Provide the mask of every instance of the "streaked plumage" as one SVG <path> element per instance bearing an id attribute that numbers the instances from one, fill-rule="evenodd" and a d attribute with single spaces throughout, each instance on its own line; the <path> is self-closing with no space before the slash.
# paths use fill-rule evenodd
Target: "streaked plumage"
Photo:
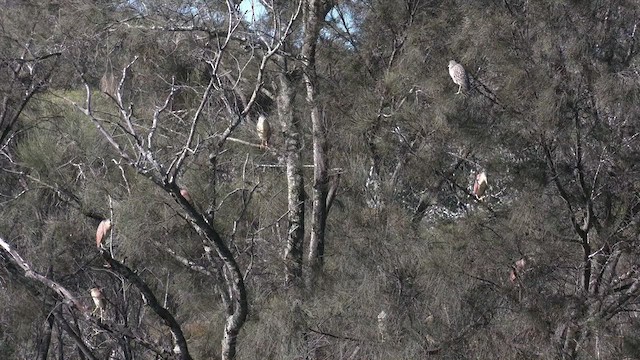
<path id="1" fill-rule="evenodd" d="M 268 121 L 264 115 L 260 115 L 258 119 L 257 125 L 256 127 L 258 135 L 261 141 L 261 145 L 265 147 L 269 145 L 269 140 L 271 136 L 271 129 L 270 125 Z"/>
<path id="2" fill-rule="evenodd" d="M 462 65 L 453 60 L 451 60 L 448 65 L 449 73 L 454 83 L 459 86 L 458 92 L 455 94 L 459 94 L 463 91 L 468 93 L 470 86 L 468 75 Z"/>
<path id="3" fill-rule="evenodd" d="M 92 313 L 94 313 L 97 311 L 101 312 L 100 313 L 100 318 L 103 319 L 106 306 L 106 302 L 101 290 L 101 289 L 96 287 L 89 290 L 92 298 L 95 305 L 95 308 Z"/>

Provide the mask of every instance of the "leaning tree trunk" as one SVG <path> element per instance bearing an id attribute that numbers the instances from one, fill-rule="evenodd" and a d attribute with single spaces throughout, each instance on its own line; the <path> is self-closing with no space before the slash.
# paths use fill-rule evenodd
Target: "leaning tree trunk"
<path id="1" fill-rule="evenodd" d="M 328 170 L 326 130 L 325 123 L 321 118 L 317 100 L 319 91 L 315 65 L 316 47 L 321 23 L 332 6 L 330 1 L 312 0 L 307 0 L 304 9 L 304 40 L 302 49 L 303 69 L 303 75 L 306 91 L 306 100 L 309 106 L 312 124 L 314 173 L 313 193 L 312 197 L 313 205 L 312 212 L 311 233 L 308 256 L 312 279 L 321 270 L 323 263 L 325 240 L 325 233 L 327 214 Z"/>
<path id="2" fill-rule="evenodd" d="M 286 167 L 288 194 L 288 228 L 287 241 L 284 254 L 285 268 L 285 282 L 289 285 L 298 284 L 302 277 L 303 248 L 304 234 L 304 180 L 302 171 L 301 148 L 301 126 L 299 118 L 295 117 L 293 113 L 292 103 L 295 97 L 295 93 L 288 73 L 283 71 L 279 75 L 279 85 L 277 101 L 278 114 L 283 131 L 285 144 Z"/>
<path id="3" fill-rule="evenodd" d="M 154 182 L 165 189 L 169 193 L 173 194 L 180 204 L 187 212 L 187 218 L 195 231 L 203 237 L 203 244 L 207 247 L 213 245 L 213 248 L 224 265 L 225 273 L 225 281 L 228 291 L 231 296 L 231 307 L 227 313 L 222 342 L 221 356 L 223 360 L 230 360 L 235 358 L 237 343 L 237 338 L 240 331 L 246 320 L 248 312 L 248 307 L 247 294 L 242 274 L 239 266 L 232 253 L 213 226 L 207 221 L 205 215 L 197 211 L 188 200 L 180 195 L 180 188 L 174 183 L 168 184 L 164 184 L 157 179 L 151 178 Z"/>

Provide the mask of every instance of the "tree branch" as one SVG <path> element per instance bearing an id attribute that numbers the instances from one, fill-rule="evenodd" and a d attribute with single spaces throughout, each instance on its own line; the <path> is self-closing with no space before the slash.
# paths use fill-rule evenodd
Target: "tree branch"
<path id="1" fill-rule="evenodd" d="M 149 305 L 154 312 L 160 317 L 169 328 L 176 346 L 174 350 L 181 360 L 190 360 L 192 359 L 188 351 L 187 343 L 181 328 L 177 321 L 173 316 L 166 308 L 162 307 L 152 291 L 144 281 L 139 276 L 126 266 L 113 258 L 106 249 L 101 249 L 100 251 L 103 258 L 109 265 L 112 270 L 122 276 L 135 286 L 141 293 L 146 305 Z"/>

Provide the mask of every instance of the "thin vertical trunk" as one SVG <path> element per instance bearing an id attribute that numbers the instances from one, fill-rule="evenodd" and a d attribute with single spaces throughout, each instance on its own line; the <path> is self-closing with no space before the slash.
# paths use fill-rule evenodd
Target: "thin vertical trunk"
<path id="1" fill-rule="evenodd" d="M 295 95 L 289 74 L 282 72 L 279 76 L 279 85 L 277 102 L 278 114 L 282 126 L 285 144 L 286 168 L 288 192 L 288 226 L 287 241 L 284 254 L 285 268 L 285 280 L 288 285 L 298 284 L 302 276 L 303 247 L 304 237 L 304 180 L 302 171 L 301 148 L 301 127 L 300 120 L 293 113 L 292 105 Z"/>
<path id="2" fill-rule="evenodd" d="M 58 360 L 63 360 L 65 359 L 64 346 L 64 333 L 60 324 L 59 321 L 56 321 L 57 325 L 57 352 Z"/>
<path id="3" fill-rule="evenodd" d="M 209 157 L 209 167 L 211 171 L 210 184 L 210 189 L 209 203 L 208 203 L 205 211 L 205 215 L 208 221 L 212 223 L 215 217 L 216 200 L 217 196 L 216 192 L 217 186 L 217 157 L 213 152 Z"/>
<path id="4" fill-rule="evenodd" d="M 312 202 L 312 212 L 311 233 L 308 258 L 312 277 L 320 271 L 324 262 L 325 232 L 327 215 L 328 169 L 326 130 L 325 122 L 321 118 L 317 100 L 319 92 L 315 64 L 316 48 L 321 23 L 331 7 L 331 2 L 318 0 L 308 0 L 305 5 L 304 11 L 304 40 L 302 49 L 303 69 L 303 75 L 306 91 L 306 100 L 309 105 L 312 125 L 313 147 L 314 175 Z"/>
<path id="5" fill-rule="evenodd" d="M 51 342 L 51 338 L 53 325 L 54 322 L 53 315 L 47 316 L 47 320 L 43 327 L 43 334 L 41 340 L 38 345 L 37 350 L 37 360 L 46 360 L 48 357 L 49 350 Z"/>
<path id="6" fill-rule="evenodd" d="M 564 342 L 562 348 L 561 358 L 564 360 L 571 360 L 576 358 L 576 348 L 578 337 L 578 333 L 575 325 L 569 324 L 566 331 L 566 335 L 564 338 Z"/>
<path id="7" fill-rule="evenodd" d="M 227 360 L 234 359 L 236 354 L 237 340 L 238 335 L 246 320 L 248 312 L 248 307 L 247 294 L 242 273 L 239 266 L 232 253 L 213 226 L 208 222 L 204 215 L 197 211 L 183 196 L 176 197 L 183 207 L 188 210 L 188 218 L 194 230 L 203 237 L 203 245 L 213 248 L 224 265 L 224 277 L 232 305 L 232 313 L 227 315 L 221 347 L 221 356 L 223 360 Z M 186 344 L 178 326 L 175 328 L 174 334 L 177 345 L 183 346 L 180 356 L 184 359 L 188 356 Z M 168 192 L 172 194 L 179 194 L 180 190 L 175 183 L 169 185 L 163 184 L 160 180 L 155 183 L 162 187 Z M 153 182 L 157 180 L 152 178 Z"/>

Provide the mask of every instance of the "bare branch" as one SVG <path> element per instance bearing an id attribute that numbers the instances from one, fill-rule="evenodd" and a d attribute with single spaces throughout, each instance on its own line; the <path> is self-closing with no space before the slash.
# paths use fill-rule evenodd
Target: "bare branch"
<path id="1" fill-rule="evenodd" d="M 212 76 L 206 89 L 203 95 L 202 95 L 200 103 L 193 117 L 187 139 L 182 150 L 170 165 L 166 174 L 168 183 L 173 184 L 175 181 L 175 177 L 179 172 L 188 153 L 190 152 L 193 139 L 195 135 L 195 131 L 203 110 L 210 97 L 210 93 L 212 90 L 214 85 L 215 77 Z M 212 73 L 215 73 L 217 64 L 209 63 L 211 67 Z"/>
<path id="2" fill-rule="evenodd" d="M 215 272 L 212 272 L 205 267 L 194 262 L 183 256 L 179 255 L 176 251 L 165 245 L 155 240 L 154 244 L 160 249 L 164 251 L 174 258 L 180 264 L 193 271 L 212 278 L 216 280 L 215 289 L 221 298 L 221 299 L 226 310 L 231 308 L 230 303 L 231 305 L 229 294 L 223 286 L 224 281 L 219 268 L 215 265 Z"/>
<path id="3" fill-rule="evenodd" d="M 542 145 L 545 155 L 551 174 L 551 176 L 558 190 L 568 209 L 570 219 L 572 223 L 575 230 L 581 235 L 582 231 L 576 220 L 572 204 L 569 198 L 569 196 L 561 182 L 560 183 L 559 175 L 557 172 L 555 163 L 553 159 L 549 145 L 544 142 L 543 141 Z"/>
<path id="4" fill-rule="evenodd" d="M 63 302 L 74 307 L 84 315 L 86 319 L 89 315 L 88 309 L 68 290 L 57 282 L 53 281 L 46 277 L 31 269 L 30 265 L 22 258 L 18 252 L 11 248 L 11 247 L 4 239 L 0 238 L 0 251 L 8 256 L 8 259 L 15 265 L 21 269 L 25 277 L 43 284 L 48 288 L 54 291 Z"/>
<path id="5" fill-rule="evenodd" d="M 90 350 L 82 339 L 79 334 L 74 331 L 69 324 L 62 314 L 62 312 L 59 308 L 56 312 L 56 315 L 49 315 L 54 317 L 56 323 L 58 323 L 62 328 L 74 341 L 82 353 L 83 354 L 90 359 L 97 360 L 96 356 Z"/>
<path id="6" fill-rule="evenodd" d="M 174 350 L 181 360 L 189 360 L 192 358 L 189 354 L 185 337 L 180 326 L 174 317 L 166 308 L 162 307 L 152 291 L 144 281 L 134 272 L 126 266 L 118 261 L 112 258 L 110 254 L 105 250 L 101 249 L 101 254 L 104 260 L 109 264 L 111 269 L 122 276 L 135 286 L 139 290 L 142 295 L 146 305 L 149 305 L 154 312 L 160 317 L 169 328 L 176 346 Z"/>
<path id="7" fill-rule="evenodd" d="M 147 151 L 152 151 L 153 143 L 153 139 L 157 128 L 159 117 L 168 107 L 176 92 L 175 77 L 172 78 L 170 93 L 167 96 L 163 105 L 159 107 L 158 106 L 154 112 L 152 121 L 152 125 L 147 136 Z"/>
<path id="8" fill-rule="evenodd" d="M 91 90 L 88 84 L 85 81 L 86 99 L 86 108 L 82 107 L 75 102 L 67 98 L 63 98 L 66 100 L 92 120 L 92 121 L 96 126 L 98 130 L 103 136 L 112 146 L 118 153 L 119 155 L 130 163 L 134 163 L 131 158 L 124 149 L 122 149 L 119 143 L 118 144 L 110 133 L 106 131 L 101 122 L 102 119 L 95 117 L 91 109 Z"/>

